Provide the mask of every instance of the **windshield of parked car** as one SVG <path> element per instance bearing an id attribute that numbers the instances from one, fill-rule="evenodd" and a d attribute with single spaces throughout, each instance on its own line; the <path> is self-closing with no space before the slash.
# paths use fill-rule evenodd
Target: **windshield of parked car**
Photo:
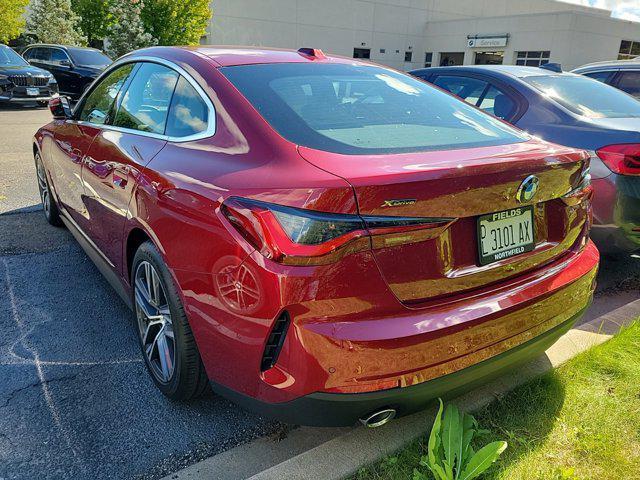
<path id="1" fill-rule="evenodd" d="M 500 145 L 525 141 L 530 137 L 454 97 L 410 76 L 376 66 L 320 63 L 275 63 L 224 67 L 221 71 L 255 107 L 260 113 L 283 137 L 296 144 L 321 150 L 347 154 L 372 154 L 393 153 Z"/>
<path id="2" fill-rule="evenodd" d="M 68 48 L 68 52 L 75 64 L 83 66 L 99 67 L 102 68 L 111 64 L 112 60 L 108 56 L 97 50 Z"/>
<path id="3" fill-rule="evenodd" d="M 535 76 L 522 78 L 528 83 L 555 101 L 574 113 L 590 118 L 613 118 L 640 117 L 640 103 L 632 97 L 617 89 L 596 80 L 582 76 L 580 75 L 561 75 Z"/>
<path id="4" fill-rule="evenodd" d="M 24 66 L 28 64 L 22 57 L 9 47 L 0 45 L 0 67 L 5 66 Z"/>

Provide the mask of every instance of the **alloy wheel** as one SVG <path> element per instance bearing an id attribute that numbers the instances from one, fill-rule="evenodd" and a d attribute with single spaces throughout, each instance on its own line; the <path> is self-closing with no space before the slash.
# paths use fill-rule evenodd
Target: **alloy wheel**
<path id="1" fill-rule="evenodd" d="M 143 350 L 151 370 L 156 379 L 163 384 L 169 383 L 175 370 L 176 346 L 170 309 L 166 293 L 158 273 L 152 264 L 147 261 L 143 261 L 137 266 L 134 278 L 134 287 L 136 314 L 139 332 Z"/>
<path id="2" fill-rule="evenodd" d="M 36 158 L 38 184 L 39 192 L 42 203 L 46 216 L 49 217 L 51 209 L 51 199 L 48 184 L 46 178 L 46 174 L 41 160 L 38 155 Z"/>

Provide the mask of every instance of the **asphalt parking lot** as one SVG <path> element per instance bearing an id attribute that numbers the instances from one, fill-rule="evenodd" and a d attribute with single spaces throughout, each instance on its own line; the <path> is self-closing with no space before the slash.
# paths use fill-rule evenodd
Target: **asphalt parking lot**
<path id="1" fill-rule="evenodd" d="M 47 110 L 0 109 L 0 196 L 0 264 L 0 406 L 0 479 L 88 478 L 97 479 L 157 478 L 184 465 L 278 429 L 278 425 L 250 414 L 213 395 L 188 404 L 171 403 L 157 391 L 146 372 L 140 356 L 131 314 L 66 230 L 48 226 L 41 211 L 33 211 L 38 201 L 30 143 L 30 138 L 37 127 L 49 121 Z"/>
<path id="2" fill-rule="evenodd" d="M 277 432 L 282 426 L 253 415 L 214 395 L 186 404 L 171 403 L 157 391 L 146 372 L 140 356 L 130 313 L 66 230 L 48 226 L 39 209 L 30 139 L 36 129 L 50 118 L 47 110 L 0 107 L 0 327 L 4 333 L 0 336 L 0 479 L 92 478 L 96 479 L 158 478 L 183 466 L 257 437 Z M 596 300 L 585 321 L 637 299 L 640 288 L 640 258 L 631 258 L 602 263 Z"/>

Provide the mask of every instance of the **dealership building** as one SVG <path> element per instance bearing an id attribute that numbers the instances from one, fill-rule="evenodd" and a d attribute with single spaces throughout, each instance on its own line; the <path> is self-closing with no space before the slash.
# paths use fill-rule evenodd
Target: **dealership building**
<path id="1" fill-rule="evenodd" d="M 329 53 L 358 58 L 365 58 L 403 70 L 442 65 L 481 64 L 514 64 L 535 66 L 547 62 L 558 62 L 567 70 L 591 62 L 640 56 L 640 23 L 611 18 L 611 11 L 586 7 L 550 0 L 212 0 L 214 14 L 203 43 L 221 45 L 242 45 L 290 48 L 309 47 L 320 48 Z"/>

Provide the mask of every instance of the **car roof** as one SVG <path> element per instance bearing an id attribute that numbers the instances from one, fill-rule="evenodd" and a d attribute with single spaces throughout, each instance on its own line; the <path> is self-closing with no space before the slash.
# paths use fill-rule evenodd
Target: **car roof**
<path id="1" fill-rule="evenodd" d="M 306 55 L 296 50 L 249 46 L 223 46 L 201 45 L 188 47 L 152 47 L 133 52 L 128 55 L 152 55 L 169 56 L 177 50 L 186 50 L 207 57 L 221 67 L 242 65 L 276 63 L 330 63 L 371 65 L 371 62 L 367 62 L 356 59 L 326 54 L 316 49 L 320 54 L 316 56 Z"/>
<path id="2" fill-rule="evenodd" d="M 624 69 L 631 68 L 636 68 L 640 69 L 640 57 L 635 57 L 637 58 L 626 60 L 606 61 L 590 63 L 579 67 L 573 70 L 575 72 L 579 71 L 580 72 L 592 70 L 598 70 L 602 69 L 613 68 L 617 69 L 620 68 Z"/>
<path id="3" fill-rule="evenodd" d="M 89 47 L 85 47 L 70 45 L 55 44 L 41 43 L 34 43 L 36 44 L 31 44 L 25 47 L 25 49 L 35 47 L 53 47 L 62 49 L 66 50 L 71 49 L 86 50 L 101 51 L 98 49 Z"/>
<path id="4" fill-rule="evenodd" d="M 409 72 L 413 74 L 420 72 L 420 73 L 471 72 L 489 74 L 495 76 L 505 75 L 515 78 L 521 78 L 537 76 L 549 76 L 576 75 L 570 72 L 555 72 L 544 68 L 512 65 L 472 65 L 470 66 L 459 66 L 437 67 L 426 68 Z"/>

